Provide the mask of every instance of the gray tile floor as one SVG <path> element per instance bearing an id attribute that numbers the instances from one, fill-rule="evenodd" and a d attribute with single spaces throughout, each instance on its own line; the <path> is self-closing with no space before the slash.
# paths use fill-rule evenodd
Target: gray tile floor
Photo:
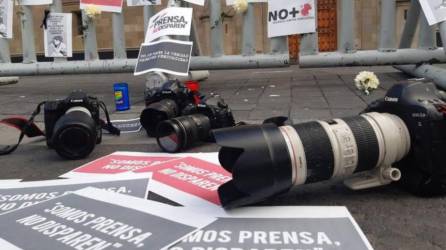
<path id="1" fill-rule="evenodd" d="M 389 67 L 345 68 L 319 69 L 304 69 L 292 68 L 230 71 L 213 71 L 209 80 L 202 83 L 202 91 L 206 93 L 218 93 L 223 97 L 233 110 L 237 120 L 260 123 L 265 118 L 280 115 L 289 116 L 294 122 L 356 115 L 370 102 L 383 96 L 386 90 L 393 84 L 408 77 Z M 301 187 L 289 193 L 266 202 L 261 205 L 306 205 L 347 206 L 375 249 L 446 249 L 446 199 L 442 197 L 427 199 L 416 197 L 392 185 L 381 188 L 355 192 L 348 190 L 339 181 L 333 181 Z M 113 110 L 113 83 L 125 81 L 130 84 L 132 110 L 122 113 L 112 112 L 113 119 L 122 119 L 138 117 L 143 107 L 144 77 L 135 77 L 130 74 L 103 74 L 95 75 L 53 76 L 23 77 L 17 85 L 0 86 L 0 118 L 18 114 L 29 115 L 37 103 L 48 98 L 65 97 L 72 89 L 82 89 L 105 100 L 111 110 Z M 89 159 L 77 161 L 63 161 L 52 151 L 47 149 L 44 140 L 29 140 L 13 154 L 5 157 L 0 157 L 0 179 L 23 178 L 29 180 L 54 178 L 86 162 L 118 150 L 150 152 L 160 151 L 155 141 L 146 137 L 143 133 L 114 137 L 105 137 L 103 143 L 97 147 Z M 368 70 L 376 72 L 381 81 L 381 88 L 370 96 L 362 96 L 355 89 L 353 81 L 356 74 L 362 70 Z M 18 135 L 16 131 L 0 125 L 0 144 L 9 144 L 15 142 Z M 214 145 L 205 145 L 191 150 L 195 152 L 211 152 L 219 149 Z M 37 120 L 42 121 L 41 115 Z"/>

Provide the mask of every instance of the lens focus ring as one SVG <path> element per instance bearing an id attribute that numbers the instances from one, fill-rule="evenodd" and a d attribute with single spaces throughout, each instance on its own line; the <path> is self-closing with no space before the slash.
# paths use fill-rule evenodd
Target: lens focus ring
<path id="1" fill-rule="evenodd" d="M 333 174 L 334 168 L 334 156 L 332 146 L 329 138 L 324 128 L 317 122 L 308 122 L 310 123 L 299 124 L 293 126 L 300 137 L 302 141 L 304 147 L 308 171 L 308 174 L 306 183 L 311 183 L 320 181 L 330 179 Z"/>
<path id="2" fill-rule="evenodd" d="M 355 172 L 360 172 L 365 170 L 369 170 L 373 168 L 377 165 L 379 158 L 379 146 L 376 134 L 373 128 L 370 124 L 365 118 L 360 116 L 355 116 L 357 117 L 343 118 L 343 119 L 348 125 L 352 131 L 355 138 L 358 149 L 358 165 Z"/>

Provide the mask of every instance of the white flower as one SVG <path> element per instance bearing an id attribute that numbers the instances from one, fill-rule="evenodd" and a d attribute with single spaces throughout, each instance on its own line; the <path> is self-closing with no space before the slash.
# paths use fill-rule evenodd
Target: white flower
<path id="1" fill-rule="evenodd" d="M 378 88 L 380 83 L 378 77 L 372 72 L 366 71 L 362 71 L 356 76 L 355 80 L 355 84 L 358 89 L 359 90 L 364 92 L 364 94 L 368 95 L 374 90 Z"/>
<path id="2" fill-rule="evenodd" d="M 93 19 L 97 17 L 97 16 L 101 14 L 101 11 L 97 6 L 93 4 L 89 4 L 84 10 L 86 15 L 91 19 Z"/>
<path id="3" fill-rule="evenodd" d="M 233 6 L 233 7 L 237 13 L 241 14 L 246 12 L 248 8 L 248 4 L 247 0 L 235 0 L 235 2 Z"/>

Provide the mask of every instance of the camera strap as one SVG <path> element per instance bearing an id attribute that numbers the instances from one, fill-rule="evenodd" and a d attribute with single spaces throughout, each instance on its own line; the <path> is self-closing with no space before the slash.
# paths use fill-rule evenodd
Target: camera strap
<path id="1" fill-rule="evenodd" d="M 0 149 L 0 155 L 6 155 L 11 153 L 15 151 L 18 147 L 22 141 L 25 135 L 28 137 L 32 137 L 43 136 L 45 135 L 37 126 L 34 122 L 35 117 L 41 112 L 41 108 L 46 102 L 41 102 L 34 111 L 31 116 L 28 120 L 21 118 L 15 117 L 2 120 L 0 122 L 18 129 L 21 131 L 17 144 L 4 147 L 4 148 Z"/>
<path id="2" fill-rule="evenodd" d="M 101 120 L 102 124 L 101 123 L 102 128 L 110 133 L 110 134 L 119 136 L 120 134 L 120 130 L 114 126 L 111 122 L 109 114 L 106 106 L 104 102 L 100 100 L 99 105 L 102 109 L 103 110 L 106 117 L 106 121 Z"/>

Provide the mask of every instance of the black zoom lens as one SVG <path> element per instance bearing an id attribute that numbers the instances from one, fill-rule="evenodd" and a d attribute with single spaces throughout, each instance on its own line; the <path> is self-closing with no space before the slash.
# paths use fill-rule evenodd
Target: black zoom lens
<path id="1" fill-rule="evenodd" d="M 172 153 L 178 152 L 185 149 L 189 148 L 198 142 L 207 140 L 209 138 L 211 127 L 210 121 L 208 117 L 204 115 L 200 114 L 196 114 L 192 115 L 174 118 L 170 120 L 164 121 L 160 123 L 157 129 L 157 140 L 158 144 L 164 151 Z"/>
<path id="2" fill-rule="evenodd" d="M 347 178 L 358 172 L 370 171 L 370 178 L 352 178 L 345 182 L 351 189 L 360 189 L 384 185 L 399 180 L 401 174 L 398 169 L 392 168 L 392 164 L 399 161 L 407 155 L 410 149 L 410 137 L 407 127 L 399 117 L 390 114 L 368 113 L 356 117 L 326 121 L 317 121 L 294 125 L 278 127 L 272 124 L 268 124 L 260 126 L 244 126 L 233 128 L 214 130 L 213 134 L 216 141 L 222 147 L 219 154 L 219 159 L 222 166 L 232 174 L 233 179 L 219 187 L 220 199 L 224 207 L 228 208 L 240 206 L 261 201 L 271 196 L 286 192 L 292 187 L 327 180 L 333 178 Z"/>
<path id="3" fill-rule="evenodd" d="M 160 122 L 176 117 L 179 113 L 179 109 L 175 101 L 168 99 L 162 99 L 164 100 L 150 104 L 142 113 L 140 119 L 142 125 L 147 132 L 148 136 L 153 137 L 157 137 L 157 128 Z"/>
<path id="4" fill-rule="evenodd" d="M 92 118 L 90 113 L 87 109 L 79 107 L 71 109 L 57 121 L 54 127 L 54 133 L 52 139 L 52 144 L 57 153 L 64 158 L 75 160 L 76 159 L 81 159 L 87 157 L 94 149 L 97 141 L 98 133 L 96 129 L 96 123 Z"/>

